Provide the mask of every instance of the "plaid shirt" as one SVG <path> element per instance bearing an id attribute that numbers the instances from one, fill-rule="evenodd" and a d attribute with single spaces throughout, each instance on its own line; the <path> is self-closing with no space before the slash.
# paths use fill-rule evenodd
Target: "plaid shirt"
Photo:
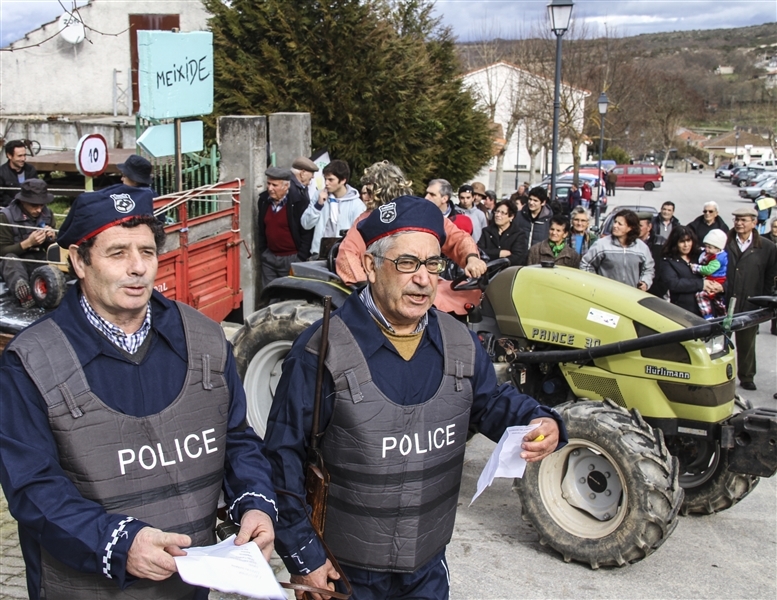
<path id="1" fill-rule="evenodd" d="M 288 195 L 287 195 L 277 203 L 271 202 L 270 205 L 271 210 L 276 213 L 280 211 L 285 205 L 287 201 L 288 197 Z"/>
<path id="2" fill-rule="evenodd" d="M 96 313 L 89 303 L 84 294 L 80 294 L 80 304 L 88 321 L 100 332 L 104 335 L 116 346 L 130 354 L 135 354 L 145 340 L 151 328 L 151 313 L 150 302 L 147 306 L 146 314 L 142 325 L 135 333 L 128 335 L 120 328 L 112 324 Z"/>

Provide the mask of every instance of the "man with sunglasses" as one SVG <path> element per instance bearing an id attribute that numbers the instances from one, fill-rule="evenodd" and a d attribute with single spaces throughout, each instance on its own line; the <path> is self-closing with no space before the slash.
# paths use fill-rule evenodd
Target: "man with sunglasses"
<path id="1" fill-rule="evenodd" d="M 474 334 L 450 315 L 431 309 L 445 262 L 439 251 L 445 236 L 443 215 L 431 201 L 405 195 L 375 209 L 357 228 L 367 247 L 362 260 L 369 284 L 353 294 L 332 316 L 323 378 L 321 422 L 323 459 L 331 476 L 324 539 L 347 576 L 358 599 L 448 599 L 449 577 L 444 550 L 452 535 L 468 429 L 473 427 L 497 442 L 507 426 L 534 423 L 540 425 L 523 439 L 522 457 L 536 462 L 567 442 L 560 416 L 507 384 L 498 386 L 491 361 Z M 310 435 L 321 325 L 315 324 L 298 338 L 285 361 L 269 418 L 265 440 L 276 486 L 305 497 L 303 466 Z M 337 574 L 307 520 L 304 508 L 280 496 L 276 547 L 296 583 L 342 591 Z M 313 600 L 321 600 L 328 595 L 312 594 Z"/>
<path id="2" fill-rule="evenodd" d="M 702 214 L 687 225 L 695 234 L 700 243 L 712 229 L 719 229 L 725 232 L 729 232 L 729 227 L 719 215 L 719 208 L 716 202 L 710 201 L 704 204 Z"/>

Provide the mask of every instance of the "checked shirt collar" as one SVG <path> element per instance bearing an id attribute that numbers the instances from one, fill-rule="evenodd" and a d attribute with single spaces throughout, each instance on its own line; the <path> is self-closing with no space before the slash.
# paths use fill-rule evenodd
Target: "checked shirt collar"
<path id="1" fill-rule="evenodd" d="M 95 312 L 83 293 L 79 297 L 80 304 L 88 321 L 93 326 L 119 348 L 130 354 L 135 354 L 145 340 L 151 328 L 151 311 L 150 302 L 147 306 L 146 314 L 142 325 L 135 333 L 128 335 L 120 328 L 106 320 Z"/>

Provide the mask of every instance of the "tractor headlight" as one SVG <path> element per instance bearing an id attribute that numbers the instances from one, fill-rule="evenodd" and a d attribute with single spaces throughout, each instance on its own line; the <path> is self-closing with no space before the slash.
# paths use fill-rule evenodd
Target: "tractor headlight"
<path id="1" fill-rule="evenodd" d="M 724 335 L 720 335 L 711 338 L 705 341 L 705 347 L 708 353 L 711 357 L 715 357 L 715 355 L 721 355 L 725 353 L 726 347 L 726 340 Z"/>

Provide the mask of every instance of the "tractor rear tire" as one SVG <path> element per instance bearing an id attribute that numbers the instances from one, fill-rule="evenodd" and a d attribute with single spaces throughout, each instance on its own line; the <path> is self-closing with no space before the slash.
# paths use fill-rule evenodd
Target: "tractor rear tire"
<path id="1" fill-rule="evenodd" d="M 302 300 L 289 300 L 268 305 L 248 317 L 243 326 L 235 335 L 233 339 L 234 352 L 238 373 L 243 381 L 247 402 L 247 421 L 259 436 L 264 436 L 267 421 L 277 385 L 281 375 L 281 366 L 295 339 L 311 325 L 323 317 L 323 306 Z"/>
<path id="2" fill-rule="evenodd" d="M 661 431 L 651 428 L 634 409 L 630 412 L 610 401 L 575 400 L 556 407 L 567 425 L 569 444 L 538 463 L 529 463 L 522 479 L 516 479 L 514 486 L 520 497 L 523 519 L 531 523 L 538 533 L 540 544 L 549 546 L 561 554 L 565 560 L 587 563 L 594 569 L 604 566 L 622 566 L 645 558 L 657 549 L 669 536 L 677 526 L 677 515 L 683 500 L 683 492 L 678 480 L 678 461 L 668 453 Z"/>
<path id="3" fill-rule="evenodd" d="M 30 286 L 33 298 L 36 304 L 42 308 L 51 309 L 59 305 L 67 290 L 66 283 L 66 278 L 63 272 L 59 269 L 50 265 L 44 265 L 33 270 L 30 276 Z"/>
<path id="4" fill-rule="evenodd" d="M 750 475 L 732 472 L 728 470 L 729 458 L 727 453 L 721 453 L 719 445 L 715 444 L 708 459 L 709 468 L 697 474 L 680 474 L 680 482 L 685 491 L 685 498 L 681 510 L 681 515 L 696 514 L 713 514 L 728 509 L 736 504 L 745 497 L 755 488 L 759 481 L 759 477 Z M 736 396 L 734 414 L 753 407 L 749 401 Z"/>

